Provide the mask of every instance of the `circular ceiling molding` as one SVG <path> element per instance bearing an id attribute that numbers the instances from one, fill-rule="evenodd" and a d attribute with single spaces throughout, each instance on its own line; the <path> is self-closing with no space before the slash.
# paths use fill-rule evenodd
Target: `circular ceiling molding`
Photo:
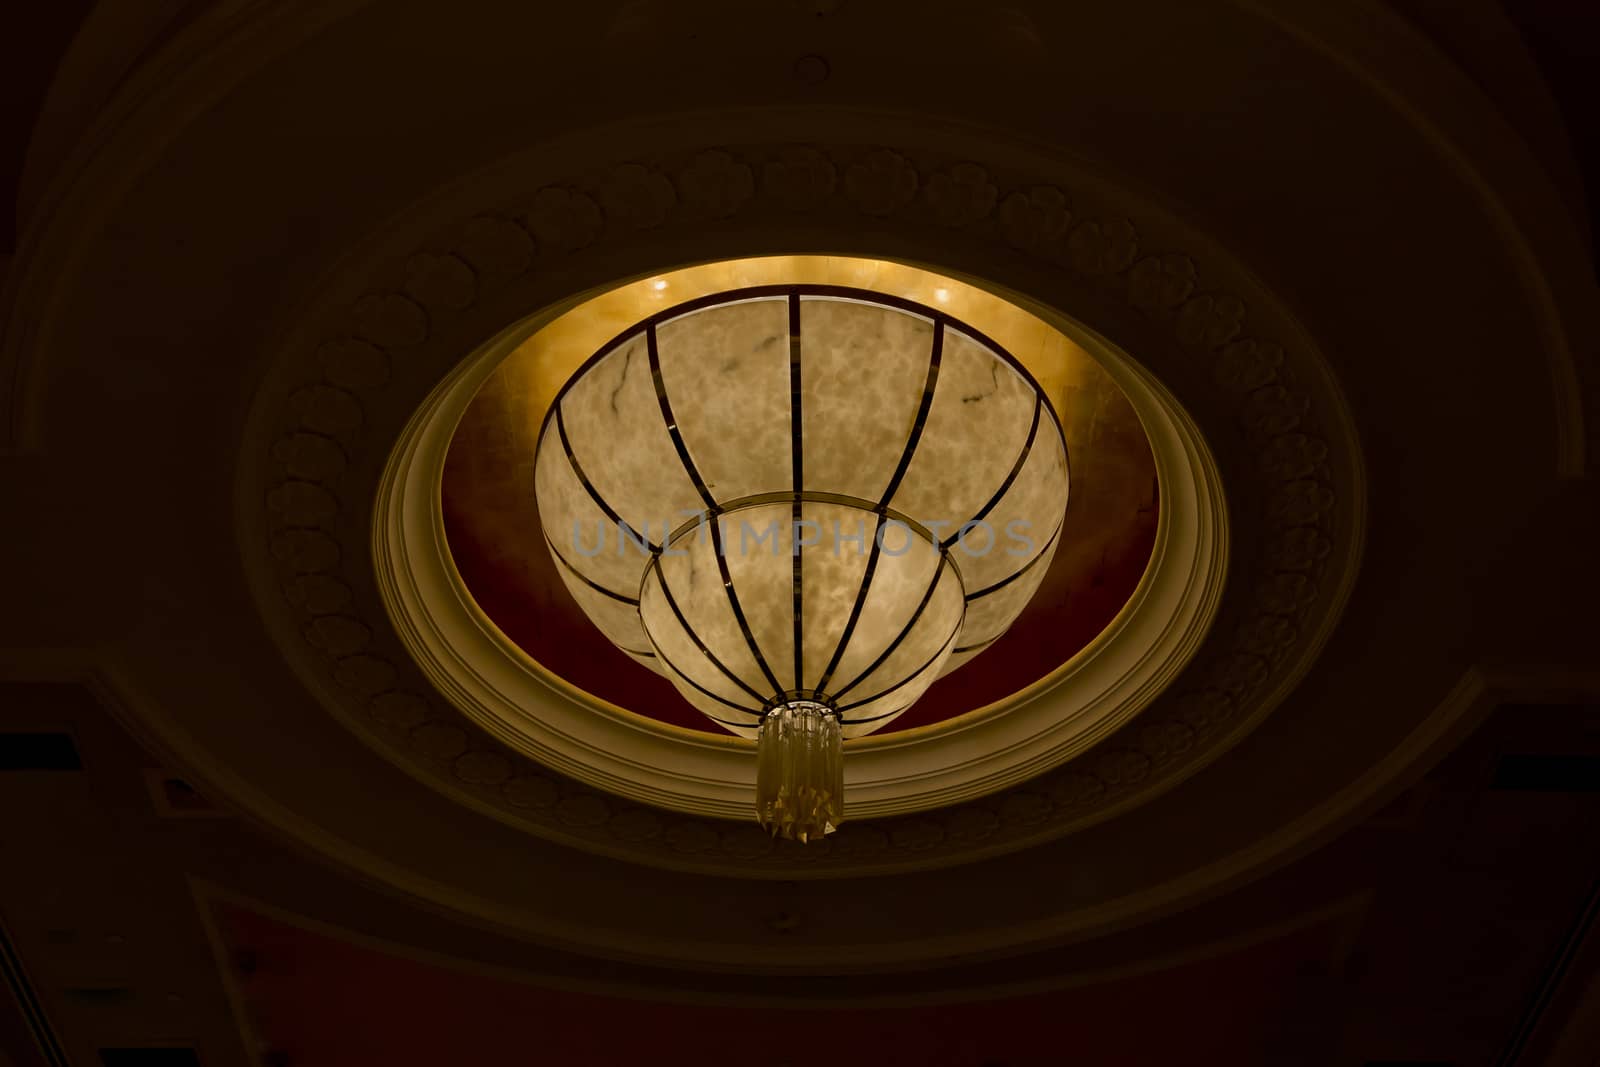
<path id="1" fill-rule="evenodd" d="M 1162 388 L 1117 349 L 1075 324 L 1062 323 L 1066 343 L 1042 321 L 959 280 L 915 269 L 818 256 L 717 265 L 708 272 L 836 285 L 871 268 L 894 298 L 935 301 L 990 311 L 971 324 L 1008 347 L 1009 336 L 1036 338 L 1027 357 L 1057 393 L 1071 387 L 1073 366 L 1086 355 L 1109 373 L 1137 413 L 1150 442 L 1163 502 L 1148 569 L 1110 625 L 1050 674 L 979 710 L 915 729 L 849 741 L 846 780 L 850 820 L 902 815 L 981 797 L 1030 779 L 1079 755 L 1136 715 L 1179 674 L 1200 643 L 1217 610 L 1227 570 L 1226 510 L 1219 473 L 1194 424 Z M 586 694 L 515 645 L 479 607 L 454 567 L 439 504 L 445 459 L 460 419 L 486 379 L 517 351 L 550 351 L 536 336 L 546 317 L 536 316 L 507 330 L 470 357 L 415 415 L 386 467 L 374 511 L 373 546 L 383 600 L 405 644 L 434 686 L 487 732 L 518 752 L 598 789 L 646 804 L 695 815 L 748 820 L 755 781 L 754 745 L 746 740 L 665 724 Z M 708 287 L 707 269 L 691 269 L 633 282 L 621 304 L 647 308 L 658 284 L 680 294 Z M 571 345 L 566 359 L 584 360 L 599 346 L 574 342 L 574 319 L 609 329 L 610 316 L 580 306 L 550 325 Z M 581 615 L 552 623 L 588 627 Z M 544 550 L 538 531 L 528 530 L 534 550 Z M 545 376 L 555 384 L 565 372 L 551 367 Z"/>
<path id="2" fill-rule="evenodd" d="M 1024 848 L 1089 825 L 1159 795 L 1218 757 L 1273 710 L 1309 667 L 1342 610 L 1361 555 L 1365 490 L 1356 436 L 1334 379 L 1291 313 L 1217 247 L 1090 173 L 1006 151 L 984 166 L 924 148 L 748 144 L 693 150 L 662 143 L 653 155 L 563 180 L 524 160 L 473 186 L 474 211 L 453 194 L 416 213 L 322 287 L 318 308 L 303 315 L 261 395 L 247 437 L 261 446 L 237 482 L 248 573 L 265 617 L 300 676 L 338 718 L 403 769 L 462 803 L 536 835 L 600 853 L 670 868 L 768 878 L 821 877 L 937 867 Z M 969 715 L 936 728 L 1033 739 L 1035 759 L 942 771 L 947 791 L 920 790 L 914 802 L 941 808 L 889 817 L 934 750 L 913 730 L 860 741 L 859 755 L 887 785 L 860 784 L 845 828 L 816 846 L 774 844 L 746 817 L 745 797 L 688 798 L 729 818 L 663 812 L 684 776 L 643 804 L 619 798 L 652 772 L 595 747 L 594 730 L 630 731 L 649 747 L 672 729 L 646 720 L 594 714 L 581 693 L 546 684 L 540 700 L 585 711 L 583 723 L 530 759 L 526 736 L 493 726 L 528 706 L 515 699 L 536 678 L 461 593 L 437 528 L 396 537 L 385 514 L 440 526 L 437 493 L 450 420 L 424 435 L 446 397 L 459 412 L 495 359 L 571 307 L 627 278 L 655 278 L 681 264 L 818 246 L 903 262 L 935 263 L 1078 337 L 1130 397 L 1160 398 L 1170 424 L 1139 411 L 1162 463 L 1186 456 L 1203 473 L 1207 442 L 1219 476 L 1193 479 L 1162 469 L 1163 523 L 1191 508 L 1171 492 L 1187 484 L 1227 487 L 1227 581 L 1214 626 L 1175 679 L 1151 674 L 1168 686 L 1127 728 L 1080 734 L 1079 752 L 1100 741 L 1093 754 L 1046 772 L 1059 719 L 1025 698 L 995 716 Z M 483 676 L 458 659 L 431 676 L 411 651 L 431 646 L 447 657 L 463 632 L 439 633 L 430 607 L 454 596 L 480 650 L 498 645 Z M 707 795 L 725 794 L 743 742 L 701 734 L 692 741 Z M 388 625 L 378 582 L 419 582 L 429 563 L 398 554 L 428 544 L 444 573 Z M 473 694 L 505 702 L 504 716 L 477 721 L 461 712 Z M 406 457 L 426 443 L 436 465 L 421 481 Z M 592 754 L 598 769 L 560 762 L 557 745 Z M 1100 652 L 1067 665 L 1073 672 L 1112 662 Z"/>

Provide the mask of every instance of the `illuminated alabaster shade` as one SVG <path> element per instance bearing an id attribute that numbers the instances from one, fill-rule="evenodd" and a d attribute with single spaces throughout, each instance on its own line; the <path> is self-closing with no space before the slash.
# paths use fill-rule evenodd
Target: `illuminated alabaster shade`
<path id="1" fill-rule="evenodd" d="M 939 312 L 852 290 L 790 288 L 741 291 L 680 307 L 642 323 L 597 354 L 561 392 L 541 433 L 534 484 L 545 535 L 569 591 L 606 637 L 637 661 L 668 677 L 684 698 L 728 731 L 759 740 L 759 816 L 772 831 L 803 840 L 832 831 L 843 815 L 837 760 L 841 740 L 879 728 L 909 707 L 942 672 L 980 652 L 1004 633 L 1039 585 L 1060 536 L 1068 488 L 1066 452 L 1057 418 L 1030 378 L 994 346 Z"/>

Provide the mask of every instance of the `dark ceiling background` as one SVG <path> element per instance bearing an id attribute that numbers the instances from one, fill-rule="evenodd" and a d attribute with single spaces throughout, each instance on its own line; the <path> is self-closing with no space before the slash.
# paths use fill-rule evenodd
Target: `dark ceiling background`
<path id="1" fill-rule="evenodd" d="M 10 256 L 15 250 L 19 234 L 16 205 L 20 174 L 33 128 L 42 109 L 56 69 L 78 29 L 94 5 L 94 0 L 51 0 L 47 3 L 20 5 L 10 8 L 0 38 L 0 71 L 4 71 L 4 91 L 0 93 L 0 196 L 7 208 L 0 216 L 0 255 Z"/>
<path id="2" fill-rule="evenodd" d="M 1592 264 L 1600 247 L 1600 219 L 1596 219 L 1596 205 L 1600 203 L 1600 102 L 1600 5 L 1588 0 L 1507 0 L 1506 9 L 1530 49 L 1554 96 L 1566 125 L 1572 149 L 1582 175 L 1590 223 L 1588 241 Z"/>
<path id="3" fill-rule="evenodd" d="M 1581 174 L 1590 217 L 1588 243 L 1593 261 L 1595 248 L 1600 248 L 1600 228 L 1593 206 L 1600 202 L 1600 102 L 1600 5 L 1590 0 L 1504 0 L 1502 6 L 1525 40 L 1560 109 Z M 16 250 L 19 234 L 16 206 L 20 175 L 31 135 L 58 65 L 95 0 L 51 0 L 47 3 L 14 5 L 0 23 L 0 64 L 5 92 L 0 92 L 0 204 L 0 255 L 9 256 Z M 1392 0 L 1395 7 L 1437 40 L 1472 32 L 1455 5 L 1434 0 Z"/>

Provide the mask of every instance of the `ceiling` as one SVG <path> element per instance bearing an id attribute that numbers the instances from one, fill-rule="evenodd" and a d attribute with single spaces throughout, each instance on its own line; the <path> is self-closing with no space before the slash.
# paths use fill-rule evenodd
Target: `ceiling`
<path id="1" fill-rule="evenodd" d="M 99 1047 L 198 1048 L 202 1063 L 430 1063 L 445 1055 L 476 1062 L 538 1050 L 576 1064 L 605 1064 L 653 1047 L 662 1063 L 704 1062 L 722 1050 L 771 1067 L 823 1054 L 841 1063 L 1042 1064 L 1057 1061 L 1064 1043 L 1091 1063 L 1133 1065 L 1188 1055 L 1210 1062 L 1328 1064 L 1545 1062 L 1600 954 L 1592 926 L 1600 869 L 1592 850 L 1566 847 L 1600 833 L 1600 801 L 1592 771 L 1600 755 L 1600 711 L 1594 707 L 1503 705 L 1427 776 L 1341 839 L 1226 899 L 1093 943 L 965 969 L 753 983 L 747 975 L 685 974 L 663 987 L 647 971 L 555 953 L 414 908 L 405 898 L 346 879 L 195 793 L 181 806 L 169 802 L 175 773 L 126 735 L 93 694 L 75 685 L 7 686 L 8 726 L 64 736 L 78 767 L 21 769 L 15 733 L 4 735 L 0 832 L 11 851 L 49 861 L 8 869 L 0 902 L 30 992 L 67 1062 L 96 1063 Z M 827 922 L 826 909 L 794 892 L 775 892 L 755 919 L 770 928 L 775 953 Z M 0 1013 L 0 1040 L 17 1067 L 46 1064 L 13 1000 Z M 43 806 L 55 813 L 49 824 L 27 817 Z M 641 897 L 640 909 L 671 909 Z"/>
<path id="2" fill-rule="evenodd" d="M 498 1059 L 1004 1064 L 1189 1062 L 1302 1067 L 1592 1067 L 1600 1035 L 1600 676 L 1596 676 L 1600 307 L 1594 293 L 1591 10 L 1550 0 L 1516 6 L 1363 1 L 1346 11 L 1272 0 L 1107 5 L 689 1 L 525 6 L 324 0 L 222 5 L 131 0 L 119 5 L 54 5 L 10 46 L 0 190 L 24 224 L 6 239 L 0 358 L 0 811 L 0 1067 L 475 1063 Z M 1217 578 L 1179 652 L 1150 665 L 1139 711 L 1059 762 L 914 809 L 853 819 L 823 848 L 772 843 L 747 822 L 650 799 L 655 774 L 704 775 L 695 753 L 724 739 L 685 731 L 679 767 L 633 766 L 626 743 L 590 753 L 624 783 L 530 754 L 467 712 L 467 677 L 422 661 L 406 628 L 433 609 L 392 614 L 393 577 L 422 573 L 375 534 L 388 470 L 423 412 L 503 330 L 625 283 L 745 255 L 860 256 L 935 269 L 1131 353 L 1141 388 L 1166 397 L 1192 437 L 1141 427 L 1110 381 L 1078 393 L 1082 483 L 1099 540 L 1062 553 L 1024 621 L 904 719 L 960 747 L 961 713 L 1016 693 L 1014 751 L 1057 706 L 1029 687 L 1073 662 L 1170 548 L 1160 533 L 1209 506 L 1155 469 L 1177 454 L 1214 477 Z M 588 638 L 519 513 L 485 508 L 516 477 L 489 401 L 528 398 L 493 380 L 427 488 L 464 587 L 525 660 L 551 668 L 550 699 L 652 708 L 658 726 L 700 726 L 666 685 Z M 905 783 L 926 775 L 914 733 L 881 741 Z"/>

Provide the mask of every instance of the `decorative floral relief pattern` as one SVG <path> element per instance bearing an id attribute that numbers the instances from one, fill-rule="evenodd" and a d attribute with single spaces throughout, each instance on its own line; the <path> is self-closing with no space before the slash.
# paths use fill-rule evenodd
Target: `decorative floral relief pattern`
<path id="1" fill-rule="evenodd" d="M 357 330 L 361 337 L 375 344 L 391 348 L 403 348 L 419 345 L 427 339 L 429 327 L 426 311 L 411 298 L 400 293 L 374 293 L 358 301 L 352 312 Z"/>
<path id="2" fill-rule="evenodd" d="M 1262 471 L 1273 478 L 1282 480 L 1303 479 L 1314 473 L 1327 458 L 1328 450 L 1326 443 L 1317 438 L 1301 433 L 1293 433 L 1273 438 L 1261 453 L 1260 464 Z"/>
<path id="3" fill-rule="evenodd" d="M 1200 736 L 1206 735 L 1232 717 L 1236 709 L 1233 698 L 1221 689 L 1202 689 L 1184 694 L 1179 700 L 1179 719 L 1189 726 Z"/>
<path id="4" fill-rule="evenodd" d="M 834 193 L 837 180 L 835 166 L 829 158 L 817 149 L 806 147 L 795 147 L 782 150 L 777 158 L 766 163 L 762 171 L 763 191 L 786 211 L 806 211 L 817 207 Z"/>
<path id="5" fill-rule="evenodd" d="M 956 227 L 969 225 L 982 219 L 993 211 L 998 195 L 998 189 L 989 179 L 987 171 L 976 164 L 961 163 L 947 171 L 934 174 L 925 186 L 924 197 L 936 222 L 946 226 Z"/>
<path id="6" fill-rule="evenodd" d="M 288 580 L 284 586 L 285 599 L 292 605 L 313 616 L 336 613 L 351 605 L 352 593 L 347 583 L 328 575 L 312 573 L 300 575 Z"/>
<path id="7" fill-rule="evenodd" d="M 529 229 L 542 250 L 553 252 L 572 252 L 586 247 L 596 239 L 603 224 L 600 209 L 593 198 L 580 191 L 559 187 L 545 187 L 536 193 L 525 217 Z"/>
<path id="8" fill-rule="evenodd" d="M 1129 302 L 1138 308 L 1151 313 L 1167 313 L 1183 304 L 1188 298 L 1196 285 L 1197 267 L 1188 256 L 1175 253 L 1157 256 L 1148 256 L 1136 264 L 1129 272 Z"/>
<path id="9" fill-rule="evenodd" d="M 1001 206 L 999 221 L 1001 233 L 1011 246 L 1026 250 L 1041 250 L 1054 248 L 1065 235 L 1072 221 L 1065 194 L 1054 186 L 1035 186 L 1025 191 L 1021 190 L 1011 193 Z"/>
<path id="10" fill-rule="evenodd" d="M 336 499 L 328 490 L 311 482 L 299 481 L 287 481 L 268 492 L 267 503 L 269 510 L 278 514 L 290 525 L 300 527 L 315 527 L 328 523 L 336 516 L 338 509 Z"/>
<path id="11" fill-rule="evenodd" d="M 348 391 L 371 391 L 382 387 L 389 380 L 389 361 L 387 353 L 381 348 L 369 342 L 353 338 L 338 338 L 324 343 L 317 352 L 329 381 L 335 386 Z"/>
<path id="12" fill-rule="evenodd" d="M 1292 615 L 1310 604 L 1315 599 L 1316 589 L 1305 575 L 1297 573 L 1276 573 L 1264 578 L 1257 589 L 1255 603 L 1260 611 L 1276 615 Z"/>
<path id="13" fill-rule="evenodd" d="M 535 252 L 535 243 L 529 232 L 510 219 L 493 216 L 480 216 L 470 221 L 464 229 L 458 253 L 482 278 L 491 281 L 501 281 L 514 278 L 529 269 Z"/>
<path id="14" fill-rule="evenodd" d="M 676 197 L 671 181 L 660 172 L 636 163 L 616 167 L 600 186 L 599 197 L 606 216 L 626 229 L 647 229 L 662 225 L 673 208 Z"/>
<path id="15" fill-rule="evenodd" d="M 1214 365 L 1213 376 L 1219 385 L 1232 392 L 1242 392 L 1256 389 L 1273 381 L 1285 357 L 1281 346 L 1249 339 L 1225 345 Z"/>
<path id="16" fill-rule="evenodd" d="M 355 396 L 346 390 L 319 384 L 296 391 L 290 398 L 290 405 L 299 415 L 305 429 L 336 439 L 351 433 L 360 427 L 363 420 L 362 409 Z"/>
<path id="17" fill-rule="evenodd" d="M 1195 733 L 1191 727 L 1180 721 L 1169 721 L 1142 727 L 1138 735 L 1142 751 L 1155 763 L 1160 764 L 1189 750 L 1194 742 Z"/>
<path id="18" fill-rule="evenodd" d="M 321 574 L 333 570 L 342 561 L 339 543 L 322 531 L 291 528 L 278 530 L 271 536 L 270 553 L 283 564 L 283 569 L 287 574 L 296 576 Z"/>
<path id="19" fill-rule="evenodd" d="M 1294 430 L 1309 408 L 1309 398 L 1302 394 L 1292 392 L 1283 386 L 1269 385 L 1255 390 L 1246 398 L 1242 416 L 1247 426 L 1253 433 L 1270 438 Z"/>
<path id="20" fill-rule="evenodd" d="M 468 753 L 458 758 L 453 767 L 454 773 L 465 782 L 492 785 L 506 781 L 511 775 L 512 769 L 509 760 L 497 753 L 482 751 Z"/>
<path id="21" fill-rule="evenodd" d="M 1065 192 L 1048 184 L 1026 184 L 1007 192 L 978 164 L 962 163 L 924 175 L 906 155 L 884 147 L 836 154 L 807 145 L 754 152 L 713 147 L 690 156 L 671 176 L 638 162 L 619 165 L 592 189 L 553 185 L 535 191 L 519 213 L 479 215 L 461 225 L 453 248 L 415 253 L 400 266 L 401 291 L 376 291 L 354 302 L 346 329 L 315 348 L 316 375 L 286 396 L 287 427 L 270 447 L 267 547 L 279 570 L 285 603 L 301 615 L 304 640 L 326 659 L 334 683 L 353 696 L 379 735 L 454 779 L 462 788 L 561 833 L 642 852 L 715 859 L 763 869 L 818 864 L 846 871 L 901 855 L 923 855 L 1033 836 L 1053 822 L 1075 818 L 1149 784 L 1223 735 L 1300 639 L 1302 618 L 1318 600 L 1320 567 L 1333 550 L 1332 524 L 1339 502 L 1328 470 L 1329 448 L 1312 430 L 1312 398 L 1285 376 L 1286 351 L 1276 343 L 1244 335 L 1247 308 L 1232 294 L 1200 291 L 1200 267 L 1180 251 L 1140 254 L 1135 227 L 1127 218 L 1073 218 Z M 376 400 L 389 380 L 394 352 L 427 342 L 431 315 L 467 312 L 480 286 L 507 284 L 542 263 L 620 233 L 709 217 L 733 217 L 759 203 L 781 212 L 809 211 L 840 202 L 868 217 L 887 218 L 913 205 L 920 189 L 928 222 L 988 233 L 975 224 L 996 215 L 990 239 L 1084 275 L 1119 278 L 1128 306 L 1169 320 L 1175 341 L 1202 354 L 1221 393 L 1232 400 L 1268 485 L 1263 509 L 1267 532 L 1247 607 L 1232 633 L 1204 649 L 1185 675 L 1189 685 L 1146 712 L 1115 742 L 1018 788 L 981 800 L 911 817 L 850 822 L 821 844 L 775 843 L 752 827 L 662 814 L 561 777 L 498 745 L 434 696 L 402 654 L 389 652 L 354 594 L 351 579 L 366 567 L 364 542 L 340 543 L 341 483 L 363 445 L 364 403 Z"/>
<path id="22" fill-rule="evenodd" d="M 464 260 L 454 255 L 441 255 L 420 252 L 407 262 L 405 292 L 431 311 L 460 311 L 471 305 L 477 293 L 477 276 Z"/>
<path id="23" fill-rule="evenodd" d="M 1224 294 L 1204 294 L 1186 301 L 1179 310 L 1177 318 L 1177 337 L 1181 343 L 1194 347 L 1214 348 L 1236 337 L 1241 330 L 1245 311 L 1244 305 L 1238 298 Z"/>
<path id="24" fill-rule="evenodd" d="M 332 656 L 347 656 L 363 650 L 371 641 L 372 631 L 366 624 L 354 618 L 336 615 L 324 615 L 315 619 L 305 630 L 306 639 L 316 647 Z"/>
<path id="25" fill-rule="evenodd" d="M 317 482 L 329 482 L 335 480 L 344 469 L 347 461 L 344 451 L 333 438 L 313 433 L 295 432 L 279 439 L 273 446 L 273 458 L 282 464 L 285 472 L 293 478 Z"/>
<path id="26" fill-rule="evenodd" d="M 1276 658 L 1295 641 L 1298 635 L 1297 629 L 1291 619 L 1276 615 L 1262 615 L 1244 624 L 1238 632 L 1237 643 L 1240 650 L 1271 660 Z"/>
<path id="27" fill-rule="evenodd" d="M 1138 250 L 1136 234 L 1132 223 L 1124 218 L 1083 222 L 1072 231 L 1067 241 L 1067 260 L 1075 270 L 1091 275 L 1114 274 L 1126 269 L 1132 262 Z"/>
<path id="28" fill-rule="evenodd" d="M 920 183 L 918 172 L 905 157 L 891 150 L 879 149 L 870 153 L 861 161 L 850 166 L 846 174 L 845 185 L 847 196 L 857 208 L 868 215 L 885 216 L 897 211 L 912 200 Z"/>
<path id="29" fill-rule="evenodd" d="M 685 204 L 698 214 L 719 218 L 734 215 L 754 193 L 753 169 L 722 150 L 701 152 L 679 176 L 678 182 Z"/>

